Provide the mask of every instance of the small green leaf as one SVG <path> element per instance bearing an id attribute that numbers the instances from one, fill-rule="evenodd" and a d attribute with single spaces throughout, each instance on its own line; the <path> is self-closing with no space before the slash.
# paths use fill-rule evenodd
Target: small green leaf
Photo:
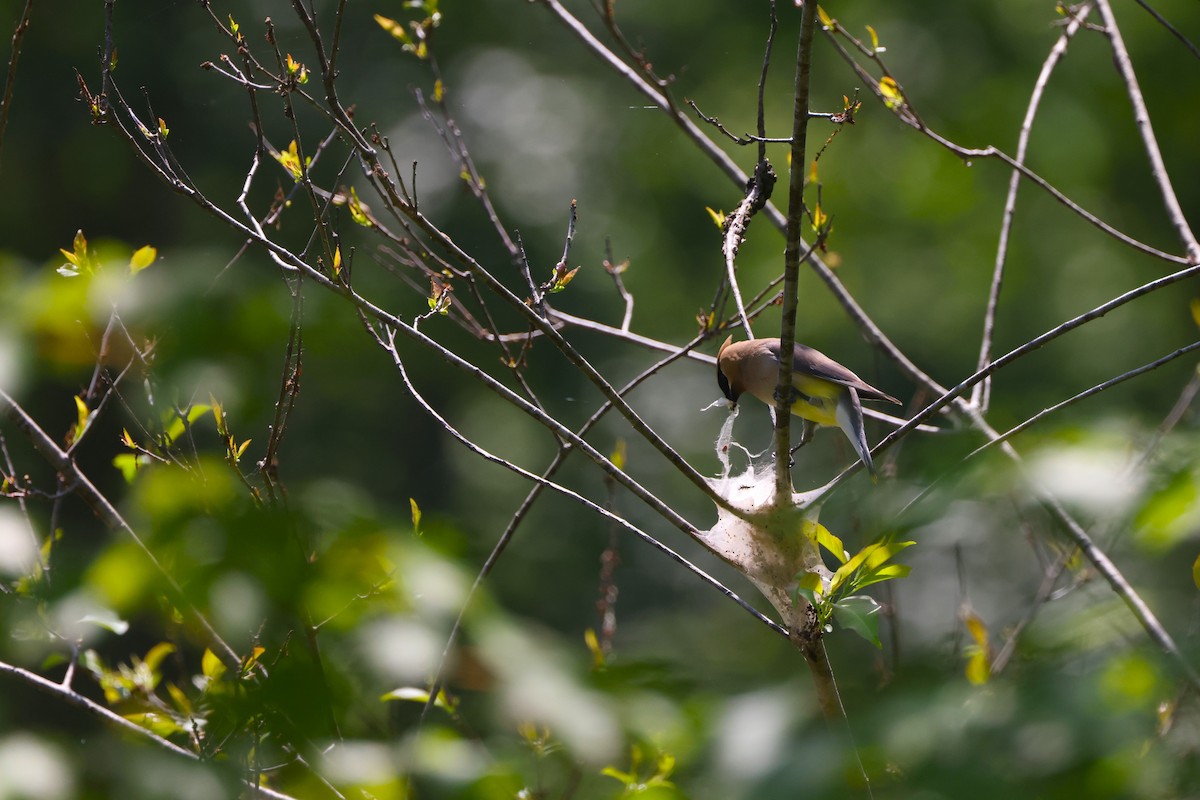
<path id="1" fill-rule="evenodd" d="M 844 564 L 849 557 L 841 540 L 822 525 L 814 521 L 806 520 L 802 524 L 802 532 L 813 542 L 823 547 L 836 558 L 838 562 Z"/>
<path id="2" fill-rule="evenodd" d="M 277 160 L 292 176 L 295 181 L 299 182 L 303 177 L 304 168 L 312 159 L 305 159 L 303 166 L 298 151 L 298 145 L 296 140 L 292 140 L 289 145 L 288 149 L 274 155 Z"/>
<path id="3" fill-rule="evenodd" d="M 719 229 L 724 230 L 726 216 L 724 212 L 716 210 L 706 206 L 706 210 L 715 224 Z"/>
<path id="4" fill-rule="evenodd" d="M 878 613 L 880 606 L 873 598 L 863 595 L 855 595 L 841 600 L 833 605 L 833 617 L 842 627 L 852 630 L 878 647 L 882 647 L 878 635 Z"/>
<path id="5" fill-rule="evenodd" d="M 420 524 L 422 513 L 416 500 L 410 497 L 411 514 L 412 518 L 414 533 L 415 535 L 419 536 L 421 535 Z"/>
<path id="6" fill-rule="evenodd" d="M 202 665 L 201 663 L 202 674 L 212 682 L 219 680 L 226 670 L 225 666 L 221 661 L 210 649 L 206 648 L 202 657 Z"/>
<path id="7" fill-rule="evenodd" d="M 379 14 L 374 14 L 374 19 L 382 29 L 407 46 L 413 46 L 413 41 L 404 25 L 396 20 L 384 16 Z"/>
<path id="8" fill-rule="evenodd" d="M 880 53 L 879 40 L 877 33 L 873 27 L 867 24 L 866 28 L 871 40 L 872 50 Z"/>
<path id="9" fill-rule="evenodd" d="M 357 224 L 364 227 L 372 227 L 373 223 L 368 215 L 368 210 L 358 197 L 355 188 L 351 187 L 349 191 L 349 196 L 347 204 L 353 221 Z"/>
<path id="10" fill-rule="evenodd" d="M 589 627 L 584 632 L 585 645 L 592 656 L 592 663 L 593 669 L 602 669 L 606 663 L 606 657 L 603 649 L 600 644 L 598 637 L 594 629 Z"/>
<path id="11" fill-rule="evenodd" d="M 580 269 L 580 266 L 570 270 L 566 270 L 565 265 L 561 265 L 556 269 L 552 284 L 549 290 L 551 294 L 564 291 Z"/>
<path id="12" fill-rule="evenodd" d="M 401 687 L 386 693 L 379 698 L 382 702 L 397 701 L 403 701 L 424 704 L 429 702 L 430 694 L 427 690 L 416 687 Z M 456 710 L 454 704 L 444 691 L 440 691 L 434 702 L 434 706 L 452 713 Z"/>
<path id="13" fill-rule="evenodd" d="M 101 612 L 86 615 L 80 619 L 80 622 L 88 623 L 96 625 L 118 635 L 123 635 L 129 630 L 130 624 L 126 621 L 121 619 L 111 612 L 107 611 L 99 611 Z"/>
<path id="14" fill-rule="evenodd" d="M 131 274 L 136 274 L 142 270 L 152 265 L 157 257 L 157 249 L 149 245 L 145 245 L 134 252 L 130 260 L 130 270 Z"/>
<path id="15" fill-rule="evenodd" d="M 113 466 L 120 472 L 127 483 L 132 483 L 136 476 L 139 465 L 139 456 L 133 453 L 125 453 L 114 456 L 112 462 Z"/>
<path id="16" fill-rule="evenodd" d="M 168 443 L 173 444 L 201 416 L 210 412 L 212 408 L 206 404 L 197 404 L 190 407 L 184 416 L 187 422 L 186 426 L 179 415 L 173 412 L 168 412 L 168 417 L 165 422 L 166 426 L 165 433 Z"/>
<path id="17" fill-rule="evenodd" d="M 610 462 L 619 470 L 624 470 L 627 458 L 627 446 L 624 438 L 618 438 L 614 447 L 614 449 L 609 458 Z"/>
<path id="18" fill-rule="evenodd" d="M 91 413 L 84 399 L 77 394 L 74 399 L 76 405 L 77 417 L 74 436 L 71 439 L 76 439 L 85 429 L 89 420 Z"/>
<path id="19" fill-rule="evenodd" d="M 156 677 L 159 675 L 161 663 L 165 658 L 176 650 L 174 645 L 166 642 L 162 642 L 152 648 L 143 659 L 143 663 L 147 666 Z"/>
<path id="20" fill-rule="evenodd" d="M 887 108 L 894 110 L 902 106 L 905 101 L 903 94 L 897 82 L 889 76 L 885 76 L 879 81 L 878 88 Z"/>
<path id="21" fill-rule="evenodd" d="M 150 712 L 143 713 L 134 713 L 123 715 L 125 719 L 161 737 L 167 737 L 184 732 L 182 727 L 168 715 Z"/>

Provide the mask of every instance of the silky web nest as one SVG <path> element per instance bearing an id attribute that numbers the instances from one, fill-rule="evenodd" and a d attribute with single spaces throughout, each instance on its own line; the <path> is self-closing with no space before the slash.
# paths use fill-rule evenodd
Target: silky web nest
<path id="1" fill-rule="evenodd" d="M 713 488 L 735 511 L 717 505 L 718 520 L 712 528 L 702 533 L 705 545 L 748 577 L 769 600 L 790 630 L 804 628 L 807 602 L 796 597 L 799 579 L 809 573 L 827 585 L 831 575 L 821 559 L 816 539 L 819 507 L 805 494 L 793 493 L 789 502 L 777 503 L 775 496 L 774 462 L 769 451 L 756 457 L 732 439 L 732 429 L 739 410 L 735 406 L 722 426 L 714 446 L 723 469 L 720 476 L 707 480 Z M 741 450 L 749 463 L 743 472 L 733 475 L 730 449 Z"/>

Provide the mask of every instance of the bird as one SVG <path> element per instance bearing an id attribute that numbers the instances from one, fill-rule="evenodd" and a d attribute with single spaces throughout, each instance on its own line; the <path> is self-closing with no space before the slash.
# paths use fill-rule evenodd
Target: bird
<path id="1" fill-rule="evenodd" d="M 792 381 L 794 392 L 791 413 L 820 426 L 836 426 L 842 429 L 874 481 L 876 474 L 866 437 L 860 400 L 877 400 L 900 404 L 899 400 L 869 385 L 849 369 L 813 348 L 796 342 L 792 358 Z M 775 392 L 779 379 L 781 343 L 780 338 L 759 338 L 734 343 L 731 335 L 720 347 L 717 358 L 717 381 L 725 397 L 735 406 L 742 394 L 748 393 L 774 409 L 776 404 Z"/>

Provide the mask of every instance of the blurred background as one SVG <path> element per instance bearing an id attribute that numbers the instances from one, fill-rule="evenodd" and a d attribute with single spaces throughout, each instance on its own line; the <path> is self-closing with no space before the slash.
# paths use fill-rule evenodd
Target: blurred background
<path id="1" fill-rule="evenodd" d="M 78 81 L 99 92 L 104 3 L 66 0 L 33 6 L 0 160 L 0 383 L 56 438 L 70 429 L 95 365 L 95 345 L 114 305 L 132 332 L 155 341 L 152 375 L 101 416 L 78 460 L 235 648 L 264 647 L 273 679 L 251 697 L 203 688 L 200 645 L 158 599 L 163 587 L 134 544 L 102 527 L 81 503 L 29 502 L 37 542 L 57 531 L 49 577 L 0 596 L 0 658 L 60 681 L 75 637 L 111 670 L 171 641 L 156 683 L 203 699 L 208 762 L 194 764 L 130 738 L 15 679 L 0 678 L 0 797 L 232 797 L 244 765 L 300 748 L 347 797 L 844 797 L 862 770 L 819 716 L 806 667 L 789 644 L 664 556 L 561 497 L 543 497 L 471 606 L 447 672 L 456 712 L 435 709 L 419 730 L 417 703 L 377 699 L 394 688 L 426 686 L 472 580 L 529 488 L 527 482 L 463 449 L 424 413 L 342 300 L 305 287 L 301 389 L 278 458 L 288 509 L 264 513 L 225 464 L 213 419 L 195 426 L 191 470 L 148 470 L 129 483 L 114 465 L 123 429 L 165 405 L 221 402 L 236 440 L 250 439 L 242 471 L 262 458 L 282 380 L 292 301 L 275 265 L 221 223 L 159 182 L 114 131 L 92 124 Z M 1195 699 L 1101 578 L 1072 553 L 1030 487 L 1049 486 L 1111 555 L 1195 663 L 1197 647 L 1197 428 L 1191 409 L 1161 441 L 1157 432 L 1196 372 L 1187 356 L 1047 419 L 1016 439 L 1026 472 L 995 452 L 961 462 L 984 439 L 967 431 L 910 437 L 886 453 L 879 486 L 857 476 L 828 501 L 820 520 L 853 550 L 886 534 L 918 543 L 903 553 L 913 575 L 872 592 L 887 608 L 881 649 L 839 629 L 827 641 L 854 737 L 877 797 L 1191 797 L 1199 793 Z M 731 211 L 742 195 L 658 110 L 581 46 L 541 3 L 444 0 L 431 48 L 443 73 L 446 99 L 508 232 L 520 234 L 535 277 L 544 281 L 561 255 L 572 199 L 579 217 L 569 263 L 582 268 L 554 307 L 616 326 L 625 308 L 602 264 L 609 246 L 635 299 L 633 331 L 675 345 L 691 340 L 721 281 L 720 233 L 706 208 Z M 974 371 L 1009 174 L 999 161 L 965 162 L 896 120 L 818 34 L 812 107 L 837 112 L 857 90 L 865 105 L 820 156 L 821 208 L 834 219 L 827 261 L 887 336 L 936 381 L 952 386 Z M 825 8 L 859 39 L 877 32 L 885 61 L 927 126 L 960 145 L 1014 150 L 1031 89 L 1064 19 L 1051 3 L 900 4 L 847 0 Z M 202 65 L 232 50 L 196 2 L 117 0 L 113 17 L 120 89 L 145 120 L 164 119 L 180 163 L 214 203 L 233 210 L 256 145 L 245 91 Z M 1082 31 L 1051 80 L 1030 141 L 1029 167 L 1112 226 L 1170 254 L 1184 252 L 1167 218 L 1105 37 Z M 413 19 L 407 3 L 371 0 L 346 5 L 338 67 L 342 99 L 389 140 L 403 171 L 414 162 L 422 211 L 518 294 L 524 285 L 413 93 L 435 91 L 431 73 L 372 18 Z M 995 337 L 997 354 L 1175 268 L 1118 243 L 1027 183 L 1020 189 Z M 737 133 L 753 131 L 768 4 L 691 0 L 687 5 L 625 1 L 615 5 L 625 36 L 684 97 Z M 996 375 L 988 420 L 1001 431 L 1082 390 L 1197 341 L 1194 281 L 1146 296 L 1020 360 Z M 1114 6 L 1181 206 L 1193 221 L 1200 203 L 1200 61 L 1137 3 Z M 418 391 L 469 438 L 535 472 L 549 463 L 556 442 L 539 426 L 436 357 L 412 347 L 403 353 Z M 713 444 L 726 413 L 709 365 L 681 360 L 630 395 L 632 407 L 705 475 L 720 471 Z M 822 282 L 803 272 L 797 335 L 916 409 L 929 401 L 868 344 Z M 605 454 L 626 443 L 628 471 L 702 529 L 716 521 L 711 505 L 614 415 L 589 438 Z M 562 482 L 616 509 L 768 612 L 750 584 L 573 457 Z M 546 343 L 529 352 L 528 380 L 550 413 L 577 427 L 601 396 Z M 268 16 L 283 51 L 316 69 L 311 43 L 287 2 L 211 2 L 217 19 L 234 19 L 259 53 Z M 358 287 L 405 320 L 427 311 L 426 299 L 395 279 L 369 231 L 348 230 Z M 768 135 L 788 135 L 798 10 L 783 2 L 766 106 Z M 131 281 L 67 279 L 55 272 L 79 229 L 115 274 L 140 245 L 156 246 L 159 261 Z M 615 385 L 632 378 L 660 356 L 590 331 L 565 334 Z M 782 271 L 783 235 L 758 218 L 738 259 L 743 291 L 751 295 Z M 601 556 L 612 541 L 618 554 L 615 639 L 604 667 L 595 667 L 584 633 L 597 628 Z M 797 489 L 821 484 L 854 458 L 840 434 L 824 430 L 797 458 Z M 421 329 L 496 376 L 506 375 L 495 350 L 437 316 Z M 16 473 L 53 492 L 54 475 L 8 421 L 0 425 Z M 977 685 L 966 676 L 972 646 L 999 651 L 1016 625 L 1025 625 L 1004 671 Z M 745 402 L 734 435 L 754 453 L 771 441 L 767 410 Z M 1165 0 L 1154 7 L 1193 43 L 1200 38 L 1200 6 Z M 250 200 L 260 214 L 291 179 L 266 163 Z M 264 133 L 281 150 L 293 136 L 280 105 L 263 94 Z M 301 202 L 284 215 L 278 237 L 302 247 L 313 223 Z M 332 796 L 311 777 L 292 769 L 270 777 L 295 797 Z M 0 544 L 30 539 L 19 507 L 0 502 Z M 298 120 L 310 143 L 329 133 L 318 112 L 301 107 Z M 607 42 L 590 2 L 566 5 Z M 0 0 L 0 26 L 11 31 L 24 4 Z M 778 335 L 779 313 L 771 309 L 756 322 L 757 336 Z M 337 144 L 319 167 L 332 180 L 347 152 Z M 786 203 L 786 149 L 769 149 Z M 756 152 L 716 139 L 748 172 Z M 14 588 L 29 565 L 14 557 L 1 565 Z M 1040 598 L 1045 571 L 1062 561 L 1066 573 Z M 320 659 L 304 640 L 306 624 L 320 624 Z M 76 689 L 104 701 L 96 680 L 77 674 Z M 818 148 L 833 130 L 818 119 L 808 137 Z M 78 622 L 109 613 L 129 627 Z M 248 719 L 274 734 L 254 746 Z M 316 3 L 326 31 L 337 5 Z M 983 644 L 962 620 L 980 620 Z"/>

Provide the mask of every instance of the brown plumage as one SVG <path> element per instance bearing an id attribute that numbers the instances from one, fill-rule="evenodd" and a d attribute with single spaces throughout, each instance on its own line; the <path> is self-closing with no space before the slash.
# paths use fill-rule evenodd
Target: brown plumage
<path id="1" fill-rule="evenodd" d="M 880 400 L 900 404 L 897 399 L 869 385 L 850 370 L 811 347 L 796 343 L 794 347 L 792 361 L 792 383 L 796 393 L 791 409 L 793 414 L 821 425 L 841 427 L 873 478 L 874 467 L 866 440 L 860 400 Z M 750 394 L 771 407 L 775 407 L 775 391 L 779 378 L 780 342 L 778 338 L 754 339 L 733 344 L 731 335 L 722 345 L 718 354 L 718 384 L 727 398 L 735 404 L 742 394 Z"/>

